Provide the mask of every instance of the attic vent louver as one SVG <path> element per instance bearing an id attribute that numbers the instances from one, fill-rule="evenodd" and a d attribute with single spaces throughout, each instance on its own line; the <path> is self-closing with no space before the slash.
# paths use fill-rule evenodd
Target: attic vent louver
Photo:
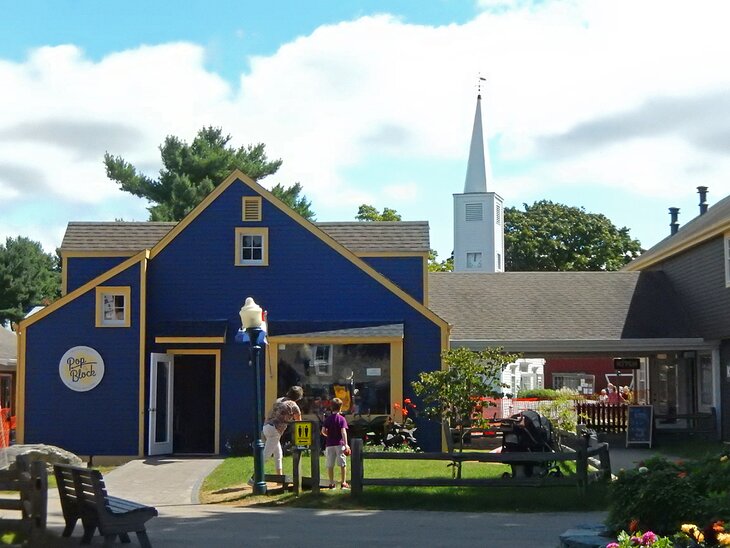
<path id="1" fill-rule="evenodd" d="M 243 197 L 243 212 L 242 221 L 260 221 L 262 217 L 261 208 L 261 197 Z"/>
<path id="2" fill-rule="evenodd" d="M 466 221 L 483 221 L 483 208 L 481 203 L 466 203 L 465 206 L 465 217 Z"/>

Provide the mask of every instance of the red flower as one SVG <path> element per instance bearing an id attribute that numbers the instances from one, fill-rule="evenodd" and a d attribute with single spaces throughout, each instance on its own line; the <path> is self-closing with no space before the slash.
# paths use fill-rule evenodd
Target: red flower
<path id="1" fill-rule="evenodd" d="M 687 475 L 687 473 L 683 471 L 677 474 L 677 477 L 681 478 L 685 478 Z"/>
<path id="2" fill-rule="evenodd" d="M 628 528 L 630 533 L 635 533 L 638 529 L 639 522 L 637 519 L 633 519 L 629 522 L 629 526 Z"/>
<path id="3" fill-rule="evenodd" d="M 399 403 L 394 403 L 393 405 L 394 409 L 398 410 L 401 407 Z"/>
<path id="4" fill-rule="evenodd" d="M 408 398 L 407 397 L 404 401 L 405 404 L 409 404 L 409 405 L 411 404 L 411 400 Z"/>

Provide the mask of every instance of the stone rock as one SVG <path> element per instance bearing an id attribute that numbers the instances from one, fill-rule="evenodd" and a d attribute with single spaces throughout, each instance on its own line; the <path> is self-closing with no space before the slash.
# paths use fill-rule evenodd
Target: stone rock
<path id="1" fill-rule="evenodd" d="M 609 543 L 615 540 L 609 534 L 604 525 L 592 524 L 590 525 L 579 525 L 575 528 L 567 531 L 560 535 L 560 548 L 604 548 Z"/>
<path id="2" fill-rule="evenodd" d="M 13 470 L 15 466 L 16 457 L 20 455 L 27 455 L 31 461 L 38 461 L 45 462 L 50 474 L 51 473 L 53 464 L 60 464 L 83 465 L 82 459 L 70 452 L 56 446 L 41 444 L 29 444 L 27 445 L 14 445 L 0 450 L 0 469 L 6 469 Z"/>

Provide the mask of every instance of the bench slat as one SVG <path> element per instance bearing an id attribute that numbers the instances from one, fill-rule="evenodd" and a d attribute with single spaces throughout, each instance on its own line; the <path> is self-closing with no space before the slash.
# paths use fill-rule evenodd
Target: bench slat
<path id="1" fill-rule="evenodd" d="M 145 522 L 158 515 L 158 511 L 153 507 L 108 495 L 101 472 L 91 469 L 66 465 L 55 465 L 54 469 L 58 482 L 62 508 L 66 522 L 65 536 L 69 536 L 78 519 L 82 519 L 85 531 L 83 540 L 89 540 L 97 527 L 103 536 L 115 536 L 135 532 L 143 546 L 149 545 L 145 530 Z M 73 481 L 68 481 L 69 475 Z"/>

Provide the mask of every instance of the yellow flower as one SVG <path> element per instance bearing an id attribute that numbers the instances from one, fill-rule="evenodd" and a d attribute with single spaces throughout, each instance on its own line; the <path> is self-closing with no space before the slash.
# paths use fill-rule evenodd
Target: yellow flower
<path id="1" fill-rule="evenodd" d="M 704 535 L 701 530 L 698 529 L 696 525 L 692 524 L 683 524 L 681 527 L 682 532 L 683 532 L 695 539 L 698 542 L 704 542 Z"/>
<path id="2" fill-rule="evenodd" d="M 730 546 L 730 533 L 718 533 L 717 536 L 717 540 L 719 545 L 724 546 Z"/>
<path id="3" fill-rule="evenodd" d="M 729 457 L 727 455 L 723 455 L 720 459 L 720 462 L 725 462 L 727 461 Z"/>

